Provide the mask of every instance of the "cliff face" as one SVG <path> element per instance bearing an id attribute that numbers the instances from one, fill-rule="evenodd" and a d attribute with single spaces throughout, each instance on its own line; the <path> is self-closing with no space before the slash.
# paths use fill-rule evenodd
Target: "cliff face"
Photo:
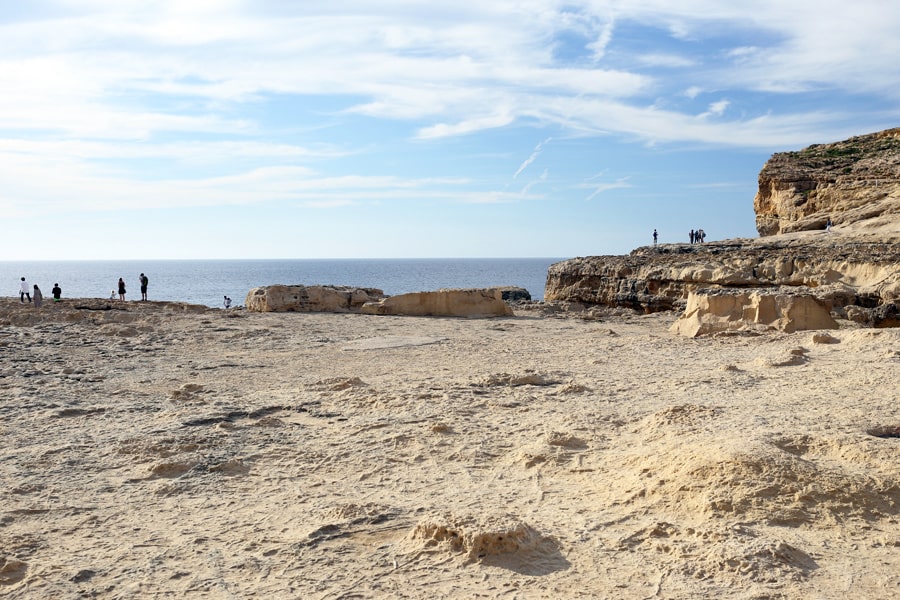
<path id="1" fill-rule="evenodd" d="M 797 152 L 786 152 L 773 155 L 759 174 L 759 188 L 754 200 L 757 232 L 762 236 L 824 228 L 829 217 L 836 225 L 851 224 L 877 229 L 886 222 L 900 219 L 900 127 L 877 133 L 855 137 L 842 142 L 814 145 Z"/>
<path id="2" fill-rule="evenodd" d="M 699 245 L 673 244 L 635 249 L 630 255 L 575 258 L 550 266 L 545 291 L 545 300 L 631 308 L 646 312 L 684 308 L 689 295 L 705 290 L 718 294 L 729 290 L 738 294 L 754 289 L 787 289 L 791 293 L 811 294 L 838 316 L 877 326 L 900 325 L 900 128 L 832 144 L 813 146 L 799 152 L 775 154 L 759 175 L 760 190 L 754 201 L 758 229 L 763 237 L 753 240 L 730 240 Z M 824 231 L 828 218 L 835 224 L 831 232 Z"/>

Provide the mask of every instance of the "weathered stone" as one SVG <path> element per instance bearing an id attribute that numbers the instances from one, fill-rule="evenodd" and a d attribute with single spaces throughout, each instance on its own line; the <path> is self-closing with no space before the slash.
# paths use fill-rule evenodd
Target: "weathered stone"
<path id="1" fill-rule="evenodd" d="M 513 316 L 513 311 L 504 301 L 500 290 L 496 288 L 489 289 L 445 289 L 433 291 L 402 294 L 367 303 L 361 307 L 361 312 L 368 314 L 389 315 L 468 317 L 484 317 Z"/>
<path id="2" fill-rule="evenodd" d="M 878 307 L 873 310 L 873 316 L 872 320 L 875 327 L 900 327 L 900 306 L 895 303 L 893 304 L 885 304 Z"/>
<path id="3" fill-rule="evenodd" d="M 724 290 L 692 292 L 689 296 L 684 314 L 671 326 L 671 332 L 690 337 L 731 331 L 762 330 L 776 330 L 790 333 L 801 330 L 837 329 L 838 325 L 832 318 L 828 306 L 811 295 L 783 289 L 779 290 L 756 290 L 748 291 Z"/>
<path id="4" fill-rule="evenodd" d="M 640 248 L 625 256 L 603 256 L 576 258 L 550 265 L 544 300 L 582 303 L 590 305 L 623 306 L 646 312 L 682 308 L 689 294 L 702 288 L 766 288 L 789 286 L 813 292 L 836 307 L 855 305 L 871 308 L 900 299 L 900 245 L 893 243 L 855 242 L 840 244 L 833 237 L 824 239 L 787 239 L 737 240 L 695 245 L 673 245 Z"/>
<path id="5" fill-rule="evenodd" d="M 501 293 L 502 299 L 507 302 L 528 302 L 532 300 L 530 292 L 525 288 L 510 286 L 505 286 L 492 289 L 498 289 Z"/>
<path id="6" fill-rule="evenodd" d="M 900 213 L 900 127 L 834 143 L 813 145 L 796 152 L 787 152 L 774 154 L 759 173 L 759 188 L 754 200 L 757 230 L 761 236 L 811 230 L 824 230 L 829 218 L 836 227 L 851 223 L 873 230 L 896 222 Z"/>
<path id="7" fill-rule="evenodd" d="M 384 297 L 382 290 L 371 288 L 358 288 L 343 286 L 320 285 L 314 286 L 292 285 L 272 285 L 252 289 L 247 294 L 245 304 L 246 310 L 258 312 L 358 312 L 365 303 L 376 301 Z"/>
<path id="8" fill-rule="evenodd" d="M 811 293 L 831 308 L 837 316 L 876 326 L 897 326 L 897 305 L 900 300 L 900 128 L 829 144 L 812 146 L 801 151 L 775 154 L 759 175 L 760 186 L 754 202 L 760 239 L 744 239 L 698 244 L 670 244 L 636 249 L 629 256 L 600 256 L 570 259 L 550 266 L 544 296 L 546 301 L 625 307 L 647 312 L 684 308 L 690 294 L 702 289 L 765 289 L 786 286 Z M 835 227 L 826 231 L 829 219 Z"/>

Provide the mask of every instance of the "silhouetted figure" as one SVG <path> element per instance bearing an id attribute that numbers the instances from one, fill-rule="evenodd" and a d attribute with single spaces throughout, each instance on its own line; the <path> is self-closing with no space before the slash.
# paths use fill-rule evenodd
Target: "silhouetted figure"
<path id="1" fill-rule="evenodd" d="M 30 303 L 32 300 L 30 293 L 30 289 L 25 277 L 21 277 L 20 292 L 20 302 L 24 303 L 26 296 Z"/>

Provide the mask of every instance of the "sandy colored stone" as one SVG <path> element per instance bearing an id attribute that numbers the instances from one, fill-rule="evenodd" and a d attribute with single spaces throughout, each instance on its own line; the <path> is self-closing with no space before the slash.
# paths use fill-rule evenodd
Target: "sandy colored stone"
<path id="1" fill-rule="evenodd" d="M 733 331 L 756 331 L 775 330 L 791 333 L 795 331 L 837 329 L 839 325 L 831 316 L 827 306 L 810 294 L 803 294 L 785 290 L 721 291 L 704 291 L 689 294 L 686 309 L 671 327 L 671 332 L 690 337 Z"/>

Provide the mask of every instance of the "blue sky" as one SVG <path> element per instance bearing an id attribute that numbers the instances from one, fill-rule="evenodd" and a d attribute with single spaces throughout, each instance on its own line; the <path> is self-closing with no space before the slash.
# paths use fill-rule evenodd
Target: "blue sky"
<path id="1" fill-rule="evenodd" d="M 685 241 L 690 228 L 703 227 L 710 239 L 756 236 L 752 203 L 760 169 L 771 154 L 900 125 L 900 9 L 885 1 L 780 0 L 728 4 L 719 0 L 481 0 L 475 3 L 401 0 L 308 2 L 281 0 L 31 0 L 0 5 L 0 215 L 0 260 L 52 259 L 504 257 L 561 257 L 623 253 L 650 242 L 655 227 L 662 242 Z"/>

